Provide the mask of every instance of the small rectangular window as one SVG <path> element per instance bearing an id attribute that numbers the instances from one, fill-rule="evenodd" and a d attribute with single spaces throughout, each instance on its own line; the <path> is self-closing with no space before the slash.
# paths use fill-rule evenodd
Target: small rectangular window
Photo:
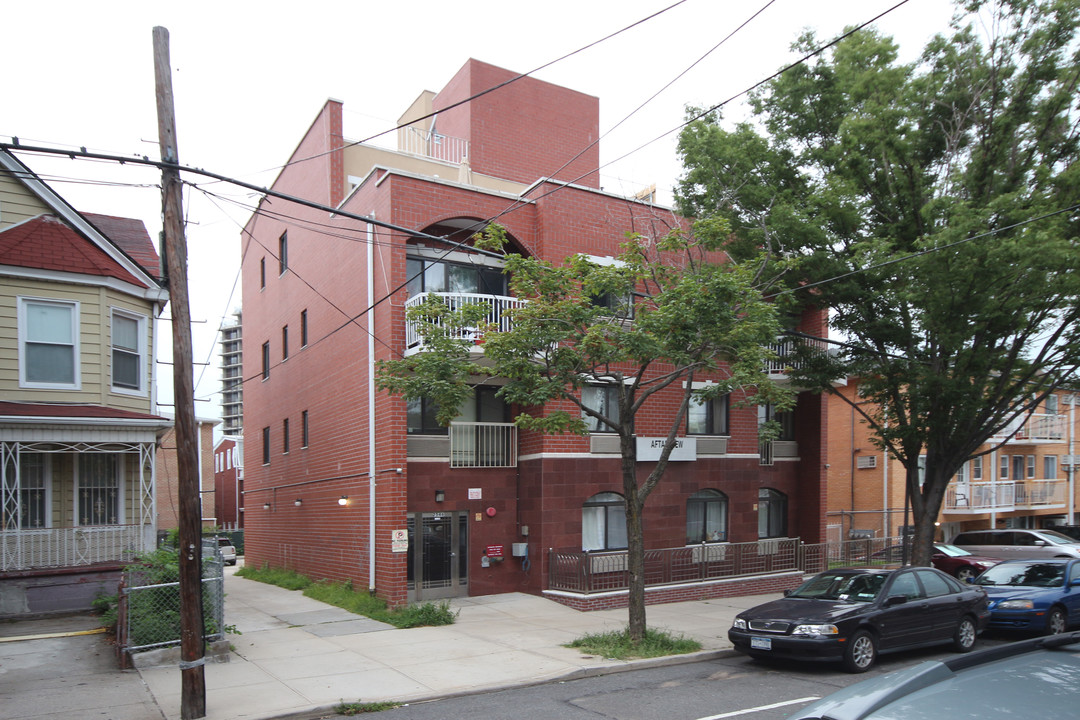
<path id="1" fill-rule="evenodd" d="M 301 347 L 306 347 L 308 344 L 308 313 L 306 309 L 301 311 L 300 317 L 301 323 L 301 334 L 300 341 Z"/>
<path id="2" fill-rule="evenodd" d="M 1005 480 L 1009 479 L 1009 456 L 1005 455 L 1000 455 L 999 475 L 999 479 Z"/>
<path id="3" fill-rule="evenodd" d="M 262 451 L 262 463 L 265 465 L 270 464 L 270 427 L 264 427 L 262 431 L 262 440 L 263 444 Z"/>
<path id="4" fill-rule="evenodd" d="M 973 481 L 981 481 L 983 478 L 983 456 L 979 456 L 971 459 L 971 475 Z"/>
<path id="5" fill-rule="evenodd" d="M 302 412 L 302 447 L 307 448 L 309 445 L 309 414 L 307 410 Z"/>
<path id="6" fill-rule="evenodd" d="M 283 274 L 288 268 L 288 245 L 287 230 L 279 237 L 279 274 Z"/>
<path id="7" fill-rule="evenodd" d="M 282 327 L 282 360 L 288 359 L 289 355 L 289 342 L 288 325 Z"/>
<path id="8" fill-rule="evenodd" d="M 282 429 L 283 433 L 283 454 L 288 454 L 290 450 L 289 418 L 283 419 L 283 425 Z"/>
<path id="9" fill-rule="evenodd" d="M 28 387 L 42 387 L 72 389 L 80 389 L 79 350 L 79 306 L 76 302 L 18 299 L 19 374 L 20 385 Z"/>
<path id="10" fill-rule="evenodd" d="M 260 289 L 265 289 L 266 285 L 266 262 L 265 258 L 261 258 L 259 267 L 260 277 Z"/>
<path id="11" fill-rule="evenodd" d="M 1042 479 L 1052 480 L 1057 478 L 1057 461 L 1058 459 L 1056 455 L 1048 455 L 1044 457 L 1044 478 Z"/>
<path id="12" fill-rule="evenodd" d="M 710 399 L 703 402 L 691 399 L 687 416 L 687 434 L 720 435 L 729 435 L 728 423 L 729 411 L 729 396 L 725 395 L 720 397 Z"/>
<path id="13" fill-rule="evenodd" d="M 609 419 L 613 422 L 618 422 L 619 416 L 619 388 L 615 386 L 595 385 L 582 387 L 581 396 L 583 406 L 592 410 Z M 613 428 L 607 423 L 587 413 L 582 409 L 582 417 L 590 432 L 614 432 Z"/>
<path id="14" fill-rule="evenodd" d="M 268 379 L 270 372 L 270 366 L 271 362 L 270 357 L 270 344 L 268 340 L 262 346 L 262 379 Z"/>
<path id="15" fill-rule="evenodd" d="M 1027 458 L 1026 477 L 1029 479 L 1034 479 L 1036 474 L 1036 455 L 1028 455 Z"/>
<path id="16" fill-rule="evenodd" d="M 114 389 L 140 392 L 144 389 L 143 378 L 143 354 L 142 349 L 145 345 L 145 318 L 132 314 L 114 310 L 112 314 L 111 336 L 112 346 L 112 385 Z"/>

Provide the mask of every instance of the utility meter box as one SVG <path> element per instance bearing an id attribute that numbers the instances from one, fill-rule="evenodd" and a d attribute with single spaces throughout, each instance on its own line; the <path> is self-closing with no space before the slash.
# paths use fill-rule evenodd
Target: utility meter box
<path id="1" fill-rule="evenodd" d="M 524 542 L 518 543 L 512 543 L 512 557 L 523 557 L 527 556 L 527 546 L 528 544 Z"/>

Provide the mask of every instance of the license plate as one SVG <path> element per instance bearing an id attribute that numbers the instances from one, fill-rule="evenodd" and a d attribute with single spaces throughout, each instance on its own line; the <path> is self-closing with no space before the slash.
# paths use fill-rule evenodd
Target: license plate
<path id="1" fill-rule="evenodd" d="M 767 650 L 771 650 L 771 644 L 772 638 L 764 637 L 750 637 L 750 646 L 752 649 Z"/>

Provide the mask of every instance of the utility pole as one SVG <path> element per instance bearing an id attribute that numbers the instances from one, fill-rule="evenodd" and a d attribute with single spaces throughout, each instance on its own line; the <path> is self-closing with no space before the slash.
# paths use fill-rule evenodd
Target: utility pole
<path id="1" fill-rule="evenodd" d="M 206 715 L 201 567 L 202 562 L 200 497 L 198 479 L 198 455 L 194 406 L 193 369 L 187 275 L 187 250 L 182 219 L 182 193 L 178 167 L 164 167 L 162 171 L 163 229 L 173 336 L 173 369 L 179 505 L 179 570 L 181 626 L 181 719 L 186 720 L 201 718 Z M 161 162 L 179 166 L 176 138 L 168 31 L 165 27 L 154 27 L 153 33 L 155 80 Z"/>

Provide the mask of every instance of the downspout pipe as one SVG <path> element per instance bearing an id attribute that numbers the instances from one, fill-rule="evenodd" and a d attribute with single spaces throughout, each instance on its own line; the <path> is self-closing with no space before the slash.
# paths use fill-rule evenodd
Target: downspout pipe
<path id="1" fill-rule="evenodd" d="M 369 536 L 368 541 L 369 555 L 368 562 L 369 569 L 368 590 L 373 594 L 376 588 L 376 514 L 375 429 L 376 425 L 375 408 L 375 329 L 373 323 L 375 313 L 373 309 L 367 314 L 368 400 L 368 456 L 369 460 L 368 467 L 369 486 L 368 491 L 369 505 L 368 512 Z M 370 222 L 367 226 L 366 261 L 367 276 L 366 280 L 367 298 L 367 307 L 374 308 L 374 293 L 373 289 L 374 273 L 373 267 L 374 257 L 374 226 Z"/>

